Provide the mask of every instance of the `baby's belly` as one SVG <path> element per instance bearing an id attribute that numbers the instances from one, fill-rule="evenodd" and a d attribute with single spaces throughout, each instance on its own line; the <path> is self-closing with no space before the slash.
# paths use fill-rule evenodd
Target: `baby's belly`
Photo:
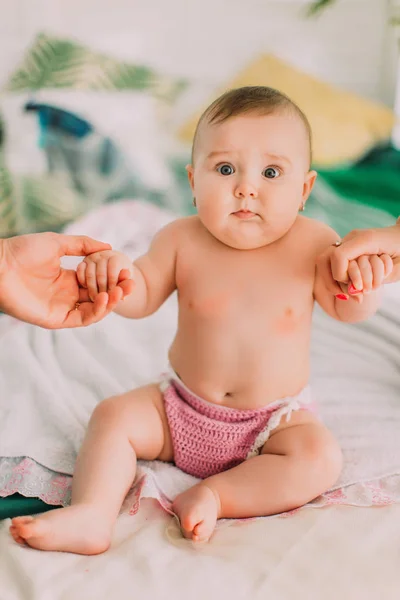
<path id="1" fill-rule="evenodd" d="M 197 332 L 195 328 L 188 332 L 179 331 L 170 349 L 169 358 L 172 367 L 185 384 L 196 394 L 207 401 L 240 409 L 258 408 L 285 397 L 297 395 L 308 383 L 309 373 L 309 338 L 308 327 L 286 336 L 270 336 L 267 340 L 258 332 L 244 336 L 242 340 L 228 332 L 208 331 L 204 327 Z"/>

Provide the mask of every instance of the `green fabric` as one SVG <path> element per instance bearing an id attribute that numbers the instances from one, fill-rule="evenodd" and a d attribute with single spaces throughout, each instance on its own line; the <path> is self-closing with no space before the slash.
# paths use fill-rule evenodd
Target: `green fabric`
<path id="1" fill-rule="evenodd" d="M 19 494 L 15 494 L 5 498 L 0 498 L 0 520 L 7 518 L 11 518 L 19 516 L 34 514 L 44 512 L 58 507 L 52 506 L 46 504 L 37 498 L 27 498 Z"/>
<path id="2" fill-rule="evenodd" d="M 337 195 L 354 202 L 383 210 L 397 218 L 400 214 L 400 152 L 392 147 L 374 148 L 363 160 L 349 168 L 330 170 L 319 170 L 319 178 L 334 189 Z"/>

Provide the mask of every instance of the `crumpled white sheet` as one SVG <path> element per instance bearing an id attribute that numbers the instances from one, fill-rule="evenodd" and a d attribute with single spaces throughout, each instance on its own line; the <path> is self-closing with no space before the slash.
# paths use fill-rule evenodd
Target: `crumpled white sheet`
<path id="1" fill-rule="evenodd" d="M 182 538 L 176 521 L 151 501 L 145 500 L 137 516 L 121 515 L 117 521 L 111 547 L 105 554 L 92 557 L 52 552 L 42 552 L 18 546 L 8 534 L 9 520 L 0 522 L 0 600 L 104 600 L 117 599 L 188 600 L 219 600 L 224 597 L 233 600 L 317 600 L 375 600 L 379 598 L 398 600 L 400 577 L 398 565 L 400 530 L 400 505 L 378 508 L 331 507 L 326 510 L 302 510 L 292 517 L 240 522 L 218 529 L 209 544 L 197 546 Z"/>
<path id="2" fill-rule="evenodd" d="M 173 296 L 155 315 L 143 320 L 128 320 L 113 314 L 97 325 L 84 329 L 48 331 L 3 317 L 0 321 L 0 418 L 3 427 L 0 442 L 0 457 L 28 456 L 48 468 L 61 473 L 71 474 L 88 419 L 96 403 L 106 397 L 158 379 L 167 362 L 167 350 L 176 328 L 176 300 Z M 387 295 L 381 313 L 366 323 L 354 326 L 341 324 L 325 316 L 317 309 L 315 313 L 312 352 L 313 384 L 320 407 L 321 416 L 339 440 L 344 451 L 345 463 L 342 475 L 335 488 L 400 473 L 400 453 L 398 443 L 400 420 L 400 296 L 394 287 Z M 145 251 L 153 234 L 173 217 L 149 204 L 131 201 L 102 207 L 72 227 L 70 232 L 85 233 L 110 242 L 133 257 Z M 169 495 L 177 491 L 169 488 Z"/>

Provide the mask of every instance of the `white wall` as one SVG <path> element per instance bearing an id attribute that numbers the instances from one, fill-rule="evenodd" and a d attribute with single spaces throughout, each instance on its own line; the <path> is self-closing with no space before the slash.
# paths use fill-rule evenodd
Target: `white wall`
<path id="1" fill-rule="evenodd" d="M 304 13 L 305 0 L 1 0 L 0 43 L 0 85 L 4 81 L 37 31 L 42 31 L 76 37 L 99 49 L 108 51 L 125 58 L 151 63 L 171 73 L 190 76 L 208 86 L 221 84 L 260 51 L 272 51 L 325 80 L 391 105 L 393 101 L 395 82 L 395 47 L 393 30 L 388 27 L 388 2 L 384 0 L 337 0 L 336 6 L 327 10 L 320 18 L 305 20 Z"/>

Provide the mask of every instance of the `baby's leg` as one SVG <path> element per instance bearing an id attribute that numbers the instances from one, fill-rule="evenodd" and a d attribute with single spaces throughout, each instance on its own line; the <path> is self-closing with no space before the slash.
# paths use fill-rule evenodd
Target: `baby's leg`
<path id="1" fill-rule="evenodd" d="M 327 490 L 337 481 L 342 467 L 342 458 L 339 446 L 327 428 L 310 413 L 302 410 L 292 414 L 289 423 L 283 422 L 273 433 L 265 444 L 260 455 L 250 459 L 229 470 L 210 477 L 177 497 L 174 504 L 187 537 L 191 537 L 196 540 L 208 539 L 213 531 L 217 518 L 241 518 L 272 515 L 302 506 Z"/>
<path id="2" fill-rule="evenodd" d="M 86 554 L 97 554 L 106 550 L 109 545 L 113 526 L 125 497 L 135 477 L 137 458 L 149 460 L 158 459 L 168 461 L 173 459 L 172 445 L 164 409 L 162 395 L 157 385 L 149 385 L 101 402 L 96 408 L 90 420 L 86 436 L 79 454 L 73 478 L 71 507 L 53 510 L 38 517 L 21 517 L 13 519 L 10 530 L 15 540 L 45 550 L 56 550 Z"/>

